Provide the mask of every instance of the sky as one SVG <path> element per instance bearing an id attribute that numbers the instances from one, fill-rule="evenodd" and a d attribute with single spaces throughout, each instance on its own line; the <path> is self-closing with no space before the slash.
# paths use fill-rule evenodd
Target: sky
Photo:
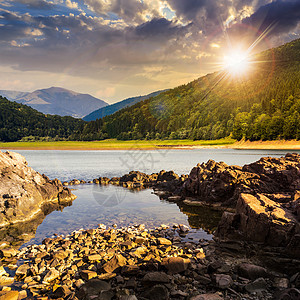
<path id="1" fill-rule="evenodd" d="M 253 53 L 282 44 L 300 37 L 300 0 L 117 0 L 0 0 L 0 90 L 32 91 L 53 86 L 57 86 L 83 93 L 87 93 L 111 103 L 133 96 L 137 96 L 187 83 L 203 75 L 220 70 L 224 56 L 236 51 L 245 51 L 250 48 Z"/>

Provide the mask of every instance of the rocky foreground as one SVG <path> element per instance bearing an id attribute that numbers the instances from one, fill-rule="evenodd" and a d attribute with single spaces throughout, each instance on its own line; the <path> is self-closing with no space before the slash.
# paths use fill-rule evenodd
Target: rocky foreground
<path id="1" fill-rule="evenodd" d="M 47 213 L 51 204 L 59 204 L 63 206 L 71 203 L 76 198 L 68 188 L 64 187 L 59 180 L 51 180 L 46 176 L 38 173 L 28 166 L 24 157 L 17 153 L 11 152 L 4 153 L 0 151 L 0 227 L 2 228 L 9 225 L 34 219 L 39 213 Z"/>
<path id="2" fill-rule="evenodd" d="M 199 164 L 191 170 L 189 175 L 178 175 L 172 171 L 163 171 L 149 175 L 140 172 L 134 171 L 121 177 L 107 178 L 100 177 L 90 182 L 97 184 L 114 184 L 129 188 L 141 188 L 150 187 L 154 189 L 155 193 L 166 200 L 192 206 L 211 206 L 225 211 L 216 233 L 218 240 L 224 246 L 232 241 L 240 241 L 257 244 L 261 247 L 274 247 L 269 252 L 273 252 L 273 265 L 279 261 L 284 264 L 295 265 L 299 264 L 300 252 L 300 154 L 288 154 L 284 157 L 278 158 L 267 157 L 248 165 L 242 166 L 230 166 L 222 162 L 217 162 L 210 160 L 206 163 Z M 81 184 L 79 180 L 74 180 L 66 184 Z M 276 256 L 275 251 L 281 254 Z"/>
<path id="3" fill-rule="evenodd" d="M 0 292 L 0 299 L 22 299 L 26 298 L 47 299 L 122 299 L 127 300 L 142 299 L 184 299 L 188 300 L 223 299 L 263 299 L 300 300 L 300 156 L 296 154 L 288 154 L 281 158 L 263 158 L 256 162 L 242 167 L 211 161 L 195 166 L 189 175 L 179 176 L 172 171 L 163 171 L 149 175 L 134 171 L 121 177 L 107 178 L 100 177 L 90 182 L 96 184 L 112 184 L 134 189 L 150 187 L 162 198 L 180 205 L 199 206 L 209 206 L 224 210 L 223 216 L 214 236 L 214 241 L 184 242 L 181 238 L 189 229 L 182 225 L 171 228 L 163 225 L 159 228 L 148 230 L 142 225 L 128 228 L 106 228 L 103 224 L 96 229 L 74 232 L 70 236 L 45 239 L 42 245 L 33 245 L 18 251 L 11 249 L 0 249 L 0 255 L 7 268 L 0 267 L 0 286 L 4 286 Z M 0 153 L 1 181 L 0 190 L 9 191 L 2 194 L 2 222 L 15 222 L 32 217 L 32 213 L 40 209 L 45 202 L 59 201 L 73 196 L 65 186 L 86 183 L 78 180 L 63 183 L 52 181 L 27 167 L 24 159 L 16 154 L 9 153 L 5 154 Z"/>
<path id="4" fill-rule="evenodd" d="M 118 299 L 122 300 L 149 299 L 156 300 L 179 299 L 204 300 L 239 299 L 299 299 L 300 274 L 296 273 L 290 276 L 281 273 L 270 271 L 241 255 L 232 256 L 220 251 L 214 242 L 199 241 L 198 243 L 182 241 L 180 236 L 187 233 L 188 229 L 185 225 L 176 225 L 172 228 L 163 225 L 153 230 L 148 230 L 142 225 L 126 228 L 107 228 L 102 224 L 96 229 L 77 231 L 66 237 L 46 238 L 41 245 L 34 245 L 24 248 L 19 252 L 12 249 L 1 250 L 1 255 L 9 266 L 11 276 L 0 266 L 0 284 L 4 287 L 0 293 L 0 299 L 96 299 L 107 300 Z M 14 284 L 13 289 L 4 286 Z M 15 265 L 17 259 L 22 264 Z"/>

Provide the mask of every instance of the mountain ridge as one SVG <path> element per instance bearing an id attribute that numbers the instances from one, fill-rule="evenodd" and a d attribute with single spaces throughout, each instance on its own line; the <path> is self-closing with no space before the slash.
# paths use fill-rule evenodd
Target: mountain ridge
<path id="1" fill-rule="evenodd" d="M 161 93 L 167 91 L 165 90 L 161 90 L 142 96 L 132 97 L 128 98 L 107 106 L 94 111 L 84 117 L 83 118 L 84 121 L 94 121 L 97 119 L 102 118 L 108 115 L 110 115 L 124 108 L 129 107 L 139 102 L 149 98 L 154 97 L 160 94 Z"/>
<path id="2" fill-rule="evenodd" d="M 206 75 L 186 84 L 167 91 L 157 96 L 140 102 L 128 108 L 124 108 L 112 115 L 104 117 L 101 122 L 85 125 L 85 132 L 91 134 L 95 131 L 105 134 L 109 137 L 123 140 L 134 139 L 180 139 L 209 140 L 223 138 L 229 136 L 239 140 L 244 138 L 250 140 L 300 139 L 300 38 L 275 48 L 270 49 L 254 55 L 251 59 L 250 70 L 246 73 L 238 77 L 231 75 L 225 70 Z"/>
<path id="3" fill-rule="evenodd" d="M 45 114 L 48 114 L 64 116 L 70 116 L 78 118 L 82 118 L 87 114 L 97 109 L 109 105 L 104 101 L 94 97 L 88 94 L 84 94 L 72 91 L 64 88 L 58 87 L 51 87 L 49 88 L 41 89 L 31 92 L 22 92 L 16 91 L 0 90 L 0 94 L 10 100 L 19 103 L 27 105 Z"/>

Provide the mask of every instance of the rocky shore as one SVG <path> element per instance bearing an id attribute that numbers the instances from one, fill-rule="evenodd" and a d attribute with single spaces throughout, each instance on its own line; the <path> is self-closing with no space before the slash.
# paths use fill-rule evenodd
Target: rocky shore
<path id="1" fill-rule="evenodd" d="M 41 245 L 32 245 L 17 251 L 10 249 L 2 250 L 1 255 L 9 268 L 0 267 L 0 284 L 4 287 L 0 293 L 0 299 L 94 299 L 108 300 L 113 299 L 131 300 L 140 299 L 164 300 L 171 299 L 211 300 L 230 299 L 299 299 L 300 275 L 296 273 L 291 275 L 270 271 L 248 259 L 242 255 L 236 254 L 234 258 L 226 252 L 222 252 L 214 241 L 184 242 L 180 238 L 187 233 L 188 229 L 185 225 L 174 225 L 172 229 L 164 224 L 153 230 L 146 229 L 144 225 L 138 225 L 126 228 L 107 227 L 102 224 L 96 229 L 77 231 L 66 237 L 46 238 Z M 12 289 L 5 285 L 12 285 Z"/>
<path id="2" fill-rule="evenodd" d="M 0 190 L 8 190 L 2 197 L 2 220 L 9 223 L 18 222 L 32 216 L 32 212 L 42 210 L 46 203 L 72 201 L 73 197 L 67 186 L 89 183 L 103 185 L 112 184 L 131 189 L 152 188 L 160 198 L 172 202 L 176 202 L 179 207 L 207 206 L 224 211 L 221 221 L 216 229 L 213 241 L 187 241 L 181 238 L 188 233 L 188 228 L 183 225 L 174 225 L 173 229 L 165 225 L 152 229 L 145 229 L 145 225 L 123 228 L 107 228 L 102 224 L 96 229 L 76 231 L 67 237 L 46 238 L 41 245 L 32 245 L 18 251 L 11 249 L 0 249 L 0 255 L 6 268 L 0 267 L 0 286 L 4 286 L 0 294 L 0 299 L 22 299 L 33 297 L 37 299 L 122 299 L 127 300 L 142 299 L 185 299 L 189 300 L 248 299 L 263 299 L 300 300 L 300 156 L 296 154 L 289 154 L 281 158 L 262 158 L 257 162 L 241 167 L 228 165 L 222 162 L 208 161 L 193 168 L 189 175 L 178 175 L 172 171 L 163 171 L 149 175 L 137 171 L 133 171 L 121 177 L 108 178 L 100 177 L 87 182 L 75 179 L 62 184 L 57 180 L 52 181 L 28 168 L 24 158 L 13 153 L 1 154 L 0 159 L 1 174 Z M 13 193 L 16 186 L 18 192 L 22 187 L 25 192 Z M 12 197 L 6 195 L 18 195 Z"/>

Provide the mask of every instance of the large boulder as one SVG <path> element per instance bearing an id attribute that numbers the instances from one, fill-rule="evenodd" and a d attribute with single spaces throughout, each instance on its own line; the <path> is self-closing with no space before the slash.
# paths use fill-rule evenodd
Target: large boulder
<path id="1" fill-rule="evenodd" d="M 295 191 L 300 190 L 300 155 L 296 154 L 288 154 L 284 157 L 278 158 L 265 157 L 258 161 L 243 167 L 235 166 L 230 166 L 222 162 L 217 163 L 211 159 L 206 163 L 199 164 L 191 170 L 188 178 L 183 186 L 182 193 L 186 196 L 192 196 L 210 202 L 220 202 L 229 205 L 235 206 L 241 193 L 248 193 L 254 195 L 258 193 L 274 194 L 278 193 L 282 194 L 287 193 L 284 201 L 282 197 L 277 200 L 289 202 Z"/>
<path id="2" fill-rule="evenodd" d="M 40 174 L 29 167 L 24 157 L 17 153 L 11 152 L 4 153 L 0 151 L 0 227 L 23 221 L 27 221 L 33 219 L 35 215 L 43 211 L 43 207 L 47 207 L 47 204 L 52 203 L 65 204 L 69 203 L 76 198 L 68 188 L 64 187 L 58 179 L 52 180 L 45 176 Z"/>
<path id="3" fill-rule="evenodd" d="M 274 247 L 284 247 L 287 255 L 300 258 L 300 225 L 296 215 L 284 205 L 274 201 L 264 195 L 260 194 L 254 195 L 242 193 L 238 200 L 235 213 L 224 212 L 215 235 L 222 240 L 244 240 L 249 242 L 253 242 Z"/>

